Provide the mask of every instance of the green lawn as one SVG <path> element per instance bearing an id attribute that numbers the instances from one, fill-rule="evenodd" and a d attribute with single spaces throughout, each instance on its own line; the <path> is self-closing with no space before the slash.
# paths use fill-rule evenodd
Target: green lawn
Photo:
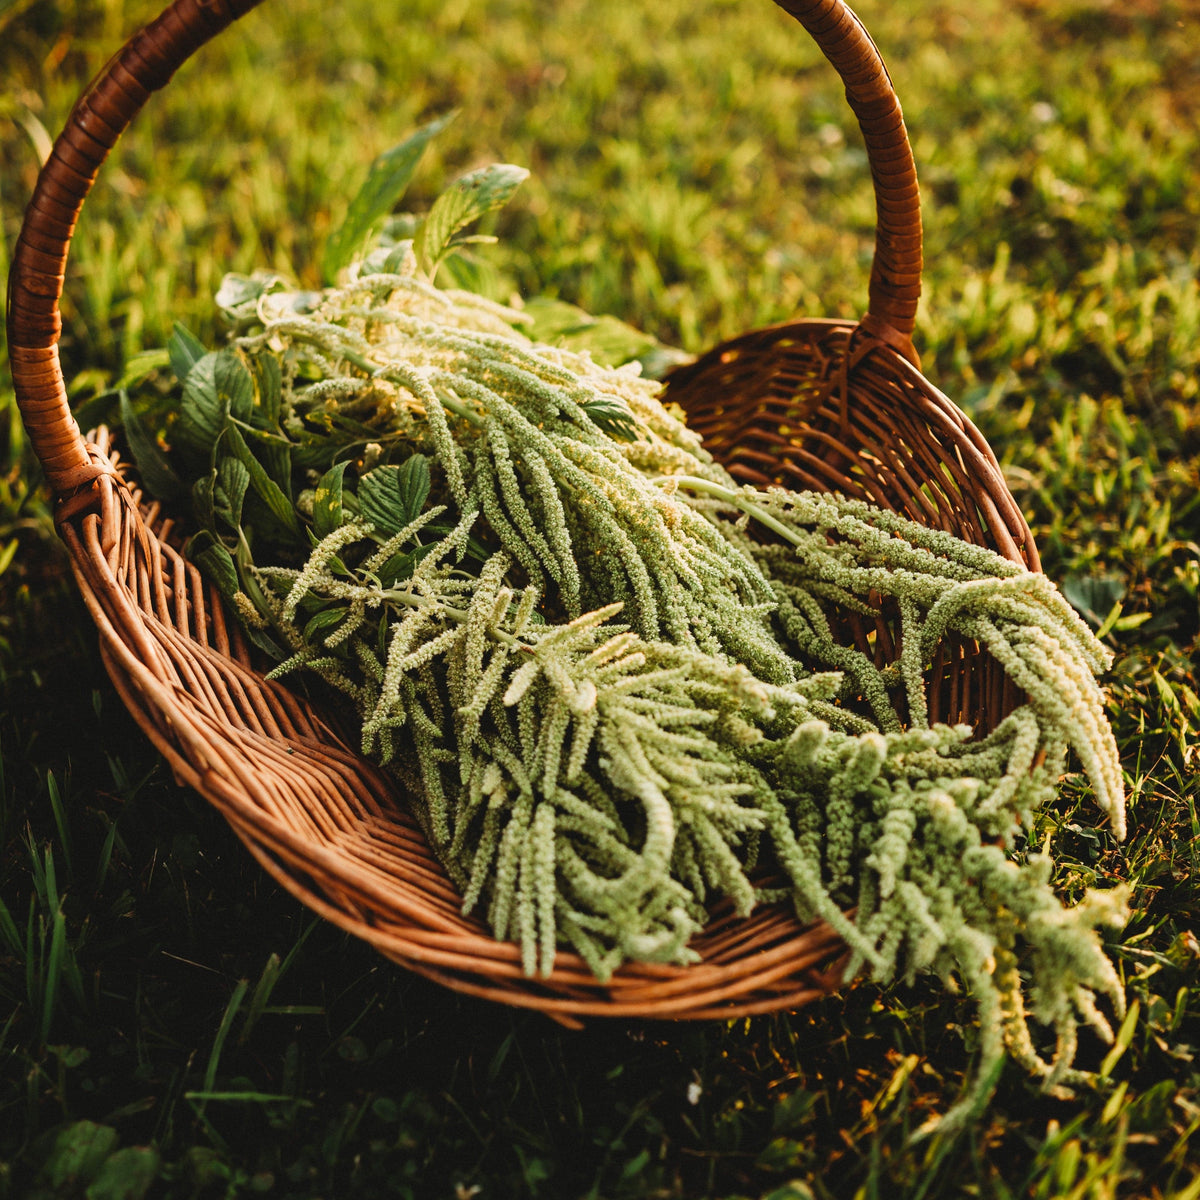
<path id="1" fill-rule="evenodd" d="M 1200 519 L 1200 10 L 1189 0 L 1114 5 L 1102 0 L 870 0 L 860 6 L 903 100 L 923 184 L 927 269 L 916 338 L 928 376 L 970 413 L 995 448 L 1038 539 L 1046 569 L 1117 651 L 1109 705 L 1128 778 L 1131 835 L 1122 846 L 1101 830 L 1085 782 L 1072 775 L 1034 835 L 1054 840 L 1064 894 L 1131 881 L 1135 913 L 1112 951 L 1138 1013 L 1114 1051 L 1085 1042 L 1079 1060 L 1107 1078 L 1070 1100 L 1048 1098 L 1010 1064 L 989 1107 L 959 1138 L 909 1142 L 911 1132 L 962 1094 L 976 1053 L 973 1004 L 936 986 L 856 987 L 795 1014 L 720 1025 L 592 1024 L 582 1033 L 441 991 L 319 923 L 268 880 L 204 801 L 176 787 L 107 684 L 12 403 L 6 370 L 0 385 L 0 1196 L 190 1196 L 637 1197 L 1200 1197 L 1200 945 L 1197 941 Z M 133 353 L 163 344 L 175 319 L 213 340 L 211 295 L 225 271 L 271 267 L 315 286 L 322 247 L 374 157 L 433 114 L 461 110 L 424 162 L 409 201 L 419 208 L 460 171 L 498 159 L 533 172 L 502 219 L 496 261 L 504 289 L 549 293 L 626 320 L 690 350 L 791 314 L 858 316 L 864 303 L 874 217 L 866 158 L 836 78 L 797 25 L 764 0 L 598 6 L 581 0 L 412 0 L 404 6 L 275 0 L 208 47 L 149 108 L 107 167 L 79 226 L 67 289 L 64 364 L 83 423 L 116 419 L 112 388 Z M 0 220 L 10 249 L 37 170 L 38 146 L 119 41 L 152 7 L 119 0 L 0 0 Z"/>

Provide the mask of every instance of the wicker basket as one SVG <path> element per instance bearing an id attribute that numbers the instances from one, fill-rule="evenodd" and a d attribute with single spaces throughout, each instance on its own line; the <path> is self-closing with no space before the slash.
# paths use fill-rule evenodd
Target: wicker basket
<path id="1" fill-rule="evenodd" d="M 601 986 L 577 956 L 562 951 L 549 979 L 525 978 L 516 946 L 494 941 L 481 921 L 461 916 L 458 896 L 409 814 L 394 782 L 347 747 L 332 716 L 258 674 L 238 628 L 224 616 L 218 596 L 179 551 L 169 518 L 143 499 L 103 434 L 87 444 L 70 413 L 57 350 L 64 265 L 76 218 L 102 161 L 141 106 L 199 46 L 257 4 L 259 0 L 178 0 L 115 57 L 77 104 L 38 181 L 15 252 L 9 286 L 9 351 L 20 411 L 57 501 L 57 520 L 82 594 L 99 630 L 101 654 L 121 698 L 176 774 L 216 806 L 263 867 L 306 905 L 401 964 L 457 990 L 543 1011 L 570 1025 L 585 1015 L 728 1017 L 799 1006 L 839 984 L 842 943 L 825 924 L 803 926 L 784 906 L 764 907 L 745 920 L 720 912 L 693 943 L 703 962 L 687 967 L 630 964 Z M 804 319 L 727 341 L 669 378 L 668 392 L 733 472 L 748 481 L 835 490 L 866 497 L 1037 568 L 1030 534 L 986 443 L 960 411 L 921 376 L 910 338 L 920 285 L 921 230 L 916 176 L 900 109 L 875 46 L 842 0 L 777 0 L 806 28 L 842 76 L 865 137 L 875 184 L 878 219 L 868 315 L 860 322 Z M 995 662 L 965 644 L 943 652 L 930 677 L 930 716 L 991 728 L 1016 697 Z M 883 660 L 895 644 L 894 615 L 882 610 L 874 622 L 852 619 L 842 632 Z"/>

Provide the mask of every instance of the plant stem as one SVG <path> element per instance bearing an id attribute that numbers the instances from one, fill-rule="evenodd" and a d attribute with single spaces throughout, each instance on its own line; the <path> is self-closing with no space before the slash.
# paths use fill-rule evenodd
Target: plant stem
<path id="1" fill-rule="evenodd" d="M 469 615 L 467 611 L 444 604 L 435 598 L 416 594 L 406 590 L 394 589 L 381 589 L 381 595 L 390 602 L 416 608 L 425 608 L 436 607 L 443 613 L 460 624 L 465 623 Z M 488 634 L 495 640 L 505 645 L 527 650 L 531 648 L 514 636 L 498 629 L 489 629 Z"/>
<path id="2" fill-rule="evenodd" d="M 343 349 L 340 354 L 349 362 L 377 378 L 383 378 L 404 385 L 404 378 L 376 364 L 365 356 L 351 350 Z M 442 394 L 438 398 L 442 405 L 457 415 L 480 428 L 484 428 L 486 424 L 483 418 L 460 403 Z"/>
<path id="3" fill-rule="evenodd" d="M 796 534 L 761 506 L 747 499 L 742 492 L 699 477 L 689 476 L 661 476 L 652 481 L 657 484 L 672 483 L 678 487 L 683 487 L 695 492 L 701 492 L 725 501 L 798 547 L 802 543 Z"/>

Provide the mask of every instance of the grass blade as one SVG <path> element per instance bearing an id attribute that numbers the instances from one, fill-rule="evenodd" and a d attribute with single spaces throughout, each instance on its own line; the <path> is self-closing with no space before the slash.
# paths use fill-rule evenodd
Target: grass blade
<path id="1" fill-rule="evenodd" d="M 1137 1025 L 1140 1009 L 1140 1001 L 1135 999 L 1130 1006 L 1115 1039 L 1114 1044 L 1105 1056 L 1100 1068 L 1100 1077 L 1110 1077 L 1114 1068 L 1131 1044 Z"/>
<path id="2" fill-rule="evenodd" d="M 277 953 L 272 952 L 268 958 L 251 998 L 238 1040 L 239 1044 L 244 1044 L 257 1021 L 262 1014 L 281 973 L 281 959 Z"/>
<path id="3" fill-rule="evenodd" d="M 23 959 L 25 951 L 20 935 L 10 912 L 1 897 L 0 900 L 0 943 L 4 944 L 19 962 Z"/>
<path id="4" fill-rule="evenodd" d="M 43 884 L 42 901 L 47 911 L 52 912 L 57 911 L 60 905 L 60 899 L 57 885 L 55 861 L 52 847 L 47 845 L 44 852 L 44 864 L 41 879 Z"/>
<path id="5" fill-rule="evenodd" d="M 59 984 L 63 971 L 64 960 L 68 952 L 66 945 L 66 920 L 61 908 L 54 912 L 50 947 L 46 962 L 41 1002 L 40 1040 L 43 1045 L 48 1041 L 57 1001 Z"/>
<path id="6" fill-rule="evenodd" d="M 72 877 L 73 872 L 72 861 L 72 848 L 70 832 L 57 780 L 52 770 L 46 776 L 47 788 L 52 812 L 62 848 L 68 879 Z"/>
<path id="7" fill-rule="evenodd" d="M 102 889 L 110 868 L 113 850 L 116 842 L 118 822 L 114 818 L 111 822 L 99 856 L 96 875 L 96 891 L 98 892 Z"/>
<path id="8" fill-rule="evenodd" d="M 248 980 L 242 979 L 237 984 L 224 1013 L 218 1028 L 206 1067 L 202 1091 L 208 1093 L 213 1091 L 222 1051 L 234 1020 L 248 988 Z"/>
<path id="9" fill-rule="evenodd" d="M 31 900 L 27 917 L 24 955 L 26 994 L 31 1013 L 37 1011 L 40 994 L 38 969 L 36 960 L 39 956 L 35 954 L 35 934 L 36 904 Z"/>
<path id="10" fill-rule="evenodd" d="M 251 1091 L 190 1091 L 183 1094 L 186 1100 L 193 1101 L 209 1101 L 259 1103 L 285 1102 L 303 1107 L 312 1107 L 313 1102 L 284 1094 L 266 1093 Z"/>

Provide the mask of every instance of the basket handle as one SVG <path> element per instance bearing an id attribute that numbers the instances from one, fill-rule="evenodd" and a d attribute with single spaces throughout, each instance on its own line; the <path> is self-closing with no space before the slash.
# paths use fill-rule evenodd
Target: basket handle
<path id="1" fill-rule="evenodd" d="M 8 349 L 17 402 L 32 445 L 55 495 L 63 500 L 91 484 L 106 469 L 93 462 L 70 409 L 58 351 L 61 322 L 59 308 L 66 261 L 77 218 L 104 159 L 152 92 L 166 85 L 177 68 L 210 39 L 262 0 L 175 0 L 157 19 L 133 36 L 93 81 L 76 105 L 39 176 L 14 253 L 8 283 Z M 859 21 L 841 0 L 775 0 L 804 26 L 844 80 L 847 98 L 862 127 L 874 181 L 877 207 L 876 245 L 863 328 L 915 361 L 911 340 L 921 275 L 921 225 L 915 169 L 898 101 L 878 51 Z"/>
<path id="2" fill-rule="evenodd" d="M 898 97 L 879 51 L 857 15 L 841 0 L 774 0 L 803 25 L 844 82 L 847 102 L 856 116 L 863 135 L 873 180 L 876 205 L 875 247 L 868 292 L 868 308 L 859 325 L 866 331 L 885 342 L 919 368 L 920 362 L 911 339 L 921 289 L 922 259 L 922 225 L 916 168 Z"/>

